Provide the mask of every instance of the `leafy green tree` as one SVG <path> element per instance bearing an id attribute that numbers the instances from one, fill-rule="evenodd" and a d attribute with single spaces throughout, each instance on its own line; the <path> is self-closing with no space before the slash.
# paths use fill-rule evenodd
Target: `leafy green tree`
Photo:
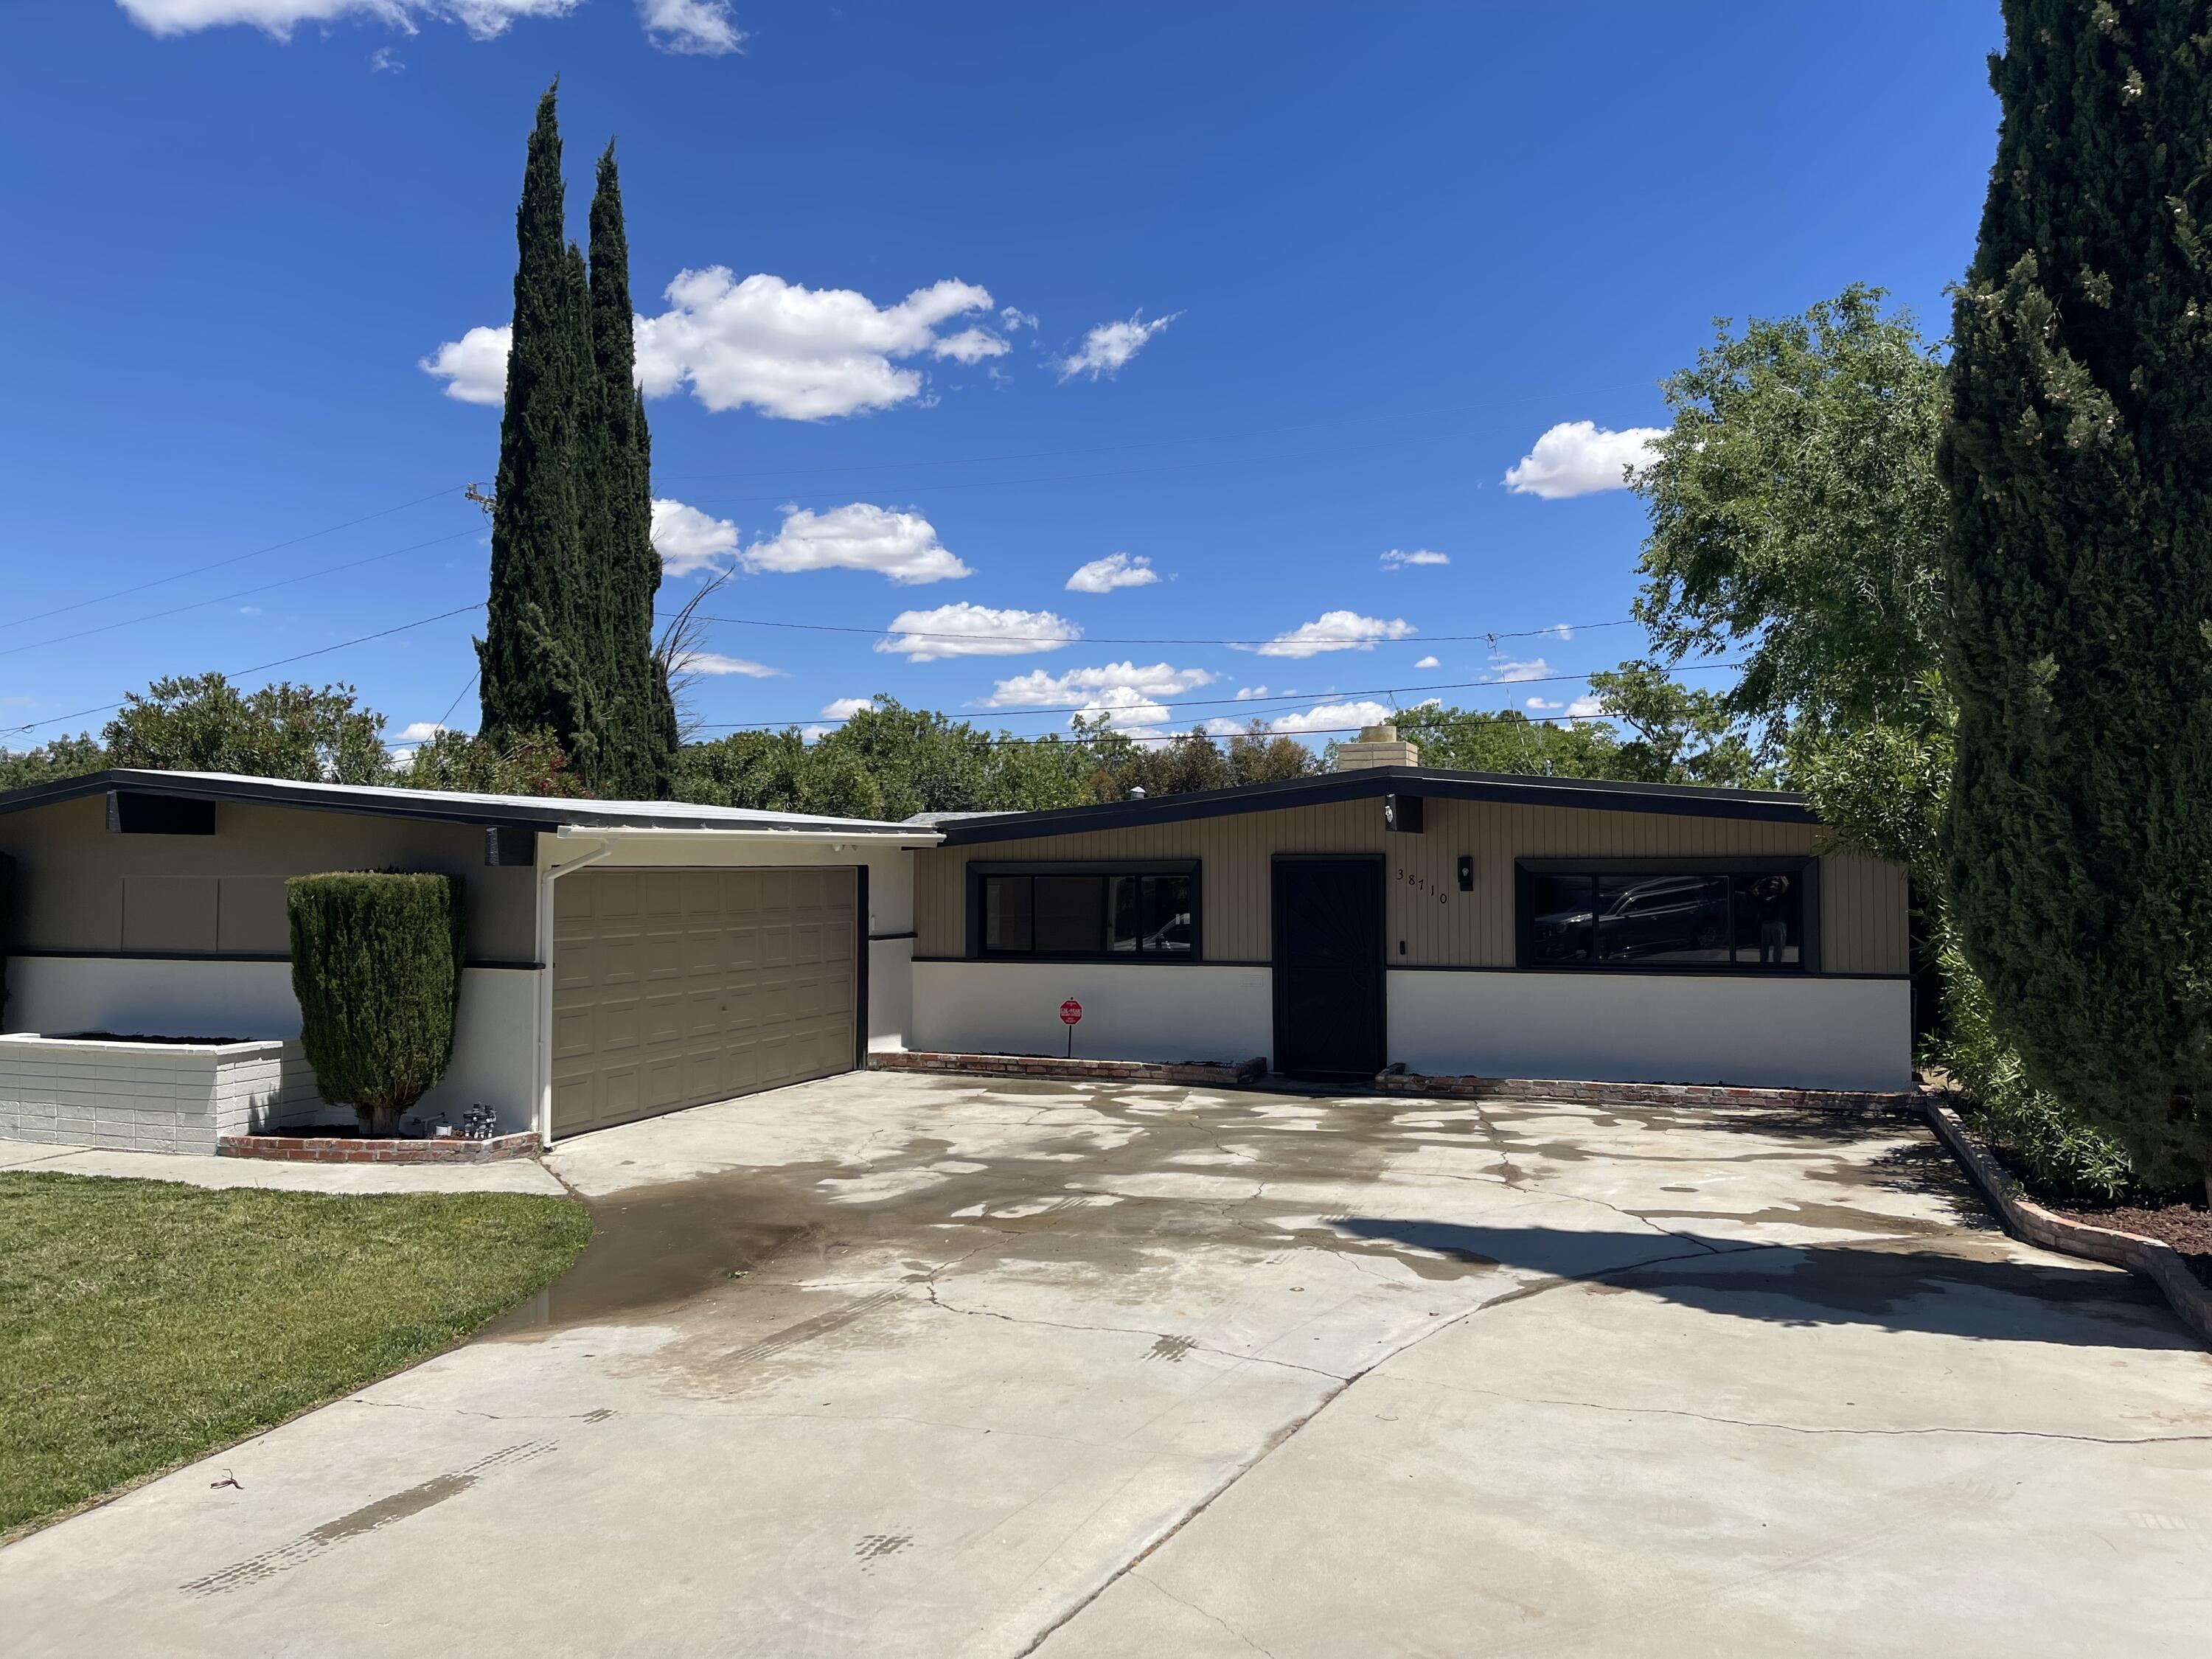
<path id="1" fill-rule="evenodd" d="M 1610 777 L 1617 745 L 1612 728 L 1601 721 L 1579 720 L 1558 723 L 1534 721 L 1519 710 L 1463 709 L 1433 702 L 1397 713 L 1394 720 L 1401 737 L 1417 744 L 1423 765 L 1450 769 L 1581 778 Z"/>
<path id="2" fill-rule="evenodd" d="M 105 747 L 88 733 L 72 737 L 61 737 L 31 750 L 0 753 L 0 793 L 54 782 L 100 770 L 109 764 Z"/>
<path id="3" fill-rule="evenodd" d="M 575 797 L 585 793 L 550 728 L 497 742 L 479 735 L 442 731 L 415 749 L 408 759 L 397 764 L 388 781 L 399 787 L 427 790 L 550 797 Z"/>
<path id="4" fill-rule="evenodd" d="M 1776 781 L 1771 769 L 1762 764 L 1743 732 L 1727 695 L 1683 686 L 1655 661 L 1624 662 L 1617 670 L 1591 674 L 1589 684 L 1600 711 L 1625 726 L 1633 736 L 1615 742 L 1604 776 L 1626 781 L 1742 788 L 1772 787 Z"/>
<path id="5" fill-rule="evenodd" d="M 354 687 L 337 684 L 319 689 L 285 682 L 242 694 L 220 673 L 156 680 L 146 691 L 128 693 L 122 708 L 104 729 L 106 764 L 120 768 L 210 771 L 298 781 L 362 784 L 384 781 L 389 758 L 381 739 L 385 717 L 358 706 Z"/>
<path id="6" fill-rule="evenodd" d="M 608 727 L 597 773 L 602 793 L 623 799 L 655 799 L 667 797 L 678 737 L 676 712 L 664 669 L 653 650 L 653 606 L 661 580 L 660 560 L 651 542 L 650 439 L 641 392 L 635 387 L 635 349 L 626 232 L 612 142 L 598 161 L 595 192 L 590 207 L 588 277 L 591 368 L 582 419 L 583 610 L 597 627 L 595 669 L 605 692 Z"/>
<path id="7" fill-rule="evenodd" d="M 585 392 L 595 378 L 590 348 L 589 301 L 581 254 L 567 240 L 556 84 L 542 96 L 527 151 L 522 194 L 516 217 L 518 261 L 495 498 L 486 635 L 478 644 L 483 733 L 502 748 L 519 736 L 550 727 L 586 783 L 596 781 L 603 758 L 604 701 L 594 677 L 599 642 L 577 622 L 586 604 L 582 514 Z"/>
<path id="8" fill-rule="evenodd" d="M 2148 1182 L 2212 1181 L 2212 246 L 2204 221 L 2206 157 L 2212 153 L 2212 82 L 2202 6 L 2173 1 L 2006 0 L 2007 48 L 1991 64 L 2002 123 L 1975 257 L 1954 306 L 1949 417 L 1939 459 L 1950 502 L 1945 674 L 1957 704 L 1956 760 L 1945 829 L 1953 911 L 1965 953 L 1987 988 L 1995 1028 L 2019 1049 L 2028 1079 L 2115 1133 Z"/>
<path id="9" fill-rule="evenodd" d="M 1744 671 L 1718 706 L 1756 726 L 1764 754 L 1808 793 L 1840 840 L 1929 874 L 1948 760 L 1948 706 L 1938 672 L 1946 501 L 1933 462 L 1943 404 L 1942 365 L 1905 310 L 1884 311 L 1882 289 L 1856 284 L 1796 318 L 1752 319 L 1735 332 L 1724 322 L 1695 364 L 1662 383 L 1673 422 L 1636 482 L 1651 517 L 1641 563 L 1647 583 L 1637 606 L 1662 666 L 1734 655 Z"/>

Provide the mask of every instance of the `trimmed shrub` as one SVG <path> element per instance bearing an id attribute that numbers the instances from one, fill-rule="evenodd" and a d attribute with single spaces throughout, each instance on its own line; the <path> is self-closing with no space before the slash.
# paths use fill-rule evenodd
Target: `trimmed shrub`
<path id="1" fill-rule="evenodd" d="M 395 1134 L 399 1117 L 441 1079 L 452 1057 L 465 939 L 460 877 L 379 871 L 297 877 L 287 882 L 293 983 L 302 1018 L 302 1043 L 325 1102 L 354 1107 L 366 1134 Z"/>

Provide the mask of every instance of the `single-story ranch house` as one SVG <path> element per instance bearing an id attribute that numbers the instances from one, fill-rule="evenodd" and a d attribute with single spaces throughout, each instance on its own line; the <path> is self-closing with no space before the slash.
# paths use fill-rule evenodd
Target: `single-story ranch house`
<path id="1" fill-rule="evenodd" d="M 1290 781 L 1034 813 L 943 816 L 899 824 L 696 806 L 440 793 L 191 773 L 110 771 L 0 795 L 0 849 L 15 860 L 0 1066 L 0 1135 L 211 1151 L 216 1134 L 347 1116 L 321 1104 L 296 1042 L 283 880 L 333 869 L 410 868 L 464 877 L 468 946 L 453 1065 L 416 1114 L 457 1122 L 474 1109 L 544 1139 L 846 1070 L 896 1049 L 1167 1060 L 1267 1059 L 1279 1073 L 1358 1082 L 1396 1062 L 1419 1073 L 1881 1091 L 1909 1082 L 1911 1028 L 1906 880 L 1899 869 L 1826 847 L 1805 802 L 1791 794 L 1437 771 L 1379 731 L 1332 773 Z M 132 1036 L 228 1038 L 263 1063 L 210 1103 L 160 1068 Z"/>

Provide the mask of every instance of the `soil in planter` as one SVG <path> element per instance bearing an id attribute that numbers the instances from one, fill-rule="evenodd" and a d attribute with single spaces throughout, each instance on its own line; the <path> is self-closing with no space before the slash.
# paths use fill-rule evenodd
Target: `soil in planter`
<path id="1" fill-rule="evenodd" d="M 239 1037 L 200 1036 L 185 1036 L 150 1034 L 126 1034 L 100 1030 L 88 1030 L 54 1035 L 57 1040 L 76 1040 L 196 1047 L 233 1045 L 251 1040 Z"/>
<path id="2" fill-rule="evenodd" d="M 2197 1279 L 2212 1287 L 2212 1209 L 2185 1202 L 2151 1207 L 2124 1206 L 2097 1209 L 2063 1208 L 2045 1204 L 2056 1214 L 2086 1224 L 2113 1230 L 2166 1243 L 2183 1256 Z"/>

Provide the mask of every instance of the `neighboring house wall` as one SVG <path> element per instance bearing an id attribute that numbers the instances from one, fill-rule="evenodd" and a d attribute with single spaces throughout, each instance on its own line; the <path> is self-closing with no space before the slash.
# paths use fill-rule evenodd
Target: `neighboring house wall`
<path id="1" fill-rule="evenodd" d="M 1855 854 L 1820 852 L 1820 830 L 1811 824 L 1430 798 L 1423 834 L 1387 832 L 1380 799 L 1367 799 L 1138 827 L 939 848 L 915 854 L 915 1046 L 933 1049 L 1062 1053 L 1056 1005 L 1066 994 L 1085 1003 L 1076 1052 L 1143 1059 L 1233 1059 L 1273 1051 L 1271 861 L 1276 854 L 1371 854 L 1384 859 L 1389 1055 L 1422 1072 L 1883 1089 L 1910 1079 L 1909 936 L 1904 872 Z M 1804 975 L 1523 970 L 1517 966 L 1516 859 L 1726 860 L 1819 854 L 1819 974 Z M 968 963 L 968 863 L 1197 860 L 1201 963 Z M 1458 890 L 1457 862 L 1474 860 L 1474 890 Z"/>
<path id="2" fill-rule="evenodd" d="M 291 988 L 283 882 L 289 876 L 348 869 L 402 868 L 461 875 L 468 920 L 467 947 L 453 1065 L 416 1111 L 456 1121 L 473 1104 L 494 1106 L 503 1131 L 531 1127 L 536 1024 L 535 870 L 486 866 L 482 828 L 311 810 L 218 803 L 214 836 L 125 835 L 107 830 L 105 798 L 94 796 L 13 813 L 0 823 L 0 846 L 17 859 L 15 926 L 9 963 L 5 1030 L 59 1033 L 85 1030 L 297 1040 L 301 1017 Z M 279 1115 L 284 1123 L 350 1117 L 288 1075 Z"/>

